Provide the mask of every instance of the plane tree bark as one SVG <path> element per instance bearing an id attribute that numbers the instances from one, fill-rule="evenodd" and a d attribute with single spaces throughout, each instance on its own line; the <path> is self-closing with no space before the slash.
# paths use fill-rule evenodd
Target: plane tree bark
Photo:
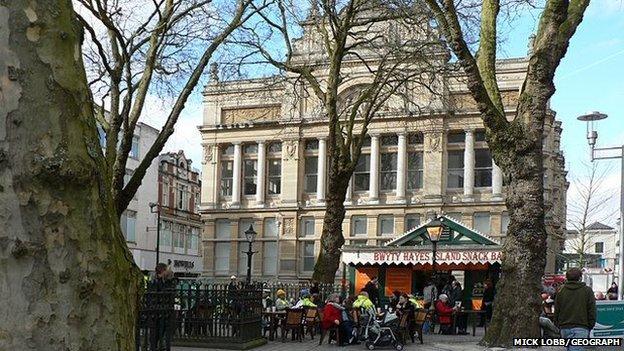
<path id="1" fill-rule="evenodd" d="M 405 92 L 406 85 L 429 87 L 435 78 L 435 70 L 427 58 L 427 54 L 435 54 L 434 47 L 440 48 L 428 35 L 429 27 L 427 21 L 409 25 L 400 21 L 400 13 L 394 11 L 375 0 L 352 0 L 341 2 L 322 0 L 311 0 L 303 7 L 299 1 L 277 0 L 276 4 L 258 12 L 264 21 L 264 32 L 257 26 L 246 28 L 247 36 L 240 40 L 241 45 L 253 49 L 247 58 L 272 65 L 284 74 L 286 83 L 303 89 L 302 100 L 309 95 L 317 99 L 320 117 L 327 120 L 327 150 L 328 154 L 326 207 L 321 236 L 321 248 L 315 264 L 313 279 L 322 282 L 333 282 L 340 264 L 341 248 L 345 242 L 341 226 L 345 216 L 344 202 L 351 177 L 358 162 L 370 123 L 379 112 L 387 107 L 387 101 L 394 95 L 406 100 L 410 98 Z M 301 52 L 304 40 L 295 36 L 302 33 L 316 45 L 312 53 Z M 265 43 L 272 40 L 279 42 L 285 54 L 268 49 Z M 355 73 L 342 65 L 347 61 L 364 68 L 365 73 Z M 400 38 L 386 24 L 392 20 L 403 33 L 410 33 Z M 302 13 L 309 13 L 305 18 L 297 16 Z"/>
<path id="2" fill-rule="evenodd" d="M 503 251 L 502 276 L 497 286 L 493 319 L 481 343 L 494 346 L 509 346 L 513 337 L 540 337 L 540 331 L 538 321 L 540 302 L 539 296 L 546 257 L 546 240 L 544 199 L 542 138 L 549 100 L 555 91 L 553 79 L 557 67 L 566 53 L 570 41 L 582 19 L 590 0 L 547 0 L 542 11 L 532 53 L 529 58 L 528 71 L 517 103 L 515 116 L 509 122 L 504 112 L 496 79 L 497 20 L 501 6 L 499 0 L 483 0 L 481 11 L 478 49 L 475 55 L 468 44 L 460 22 L 463 17 L 453 0 L 425 0 L 434 15 L 442 34 L 466 75 L 467 86 L 478 107 L 485 126 L 487 142 L 496 164 L 500 166 L 508 180 L 506 204 L 511 218 Z"/>
<path id="3" fill-rule="evenodd" d="M 0 169 L 0 289 L 3 299 L 0 309 L 0 350 L 131 350 L 134 346 L 134 328 L 140 275 L 122 236 L 106 176 L 103 172 L 105 161 L 98 141 L 92 103 L 83 65 L 80 45 L 82 33 L 69 0 L 51 1 L 0 0 Z"/>

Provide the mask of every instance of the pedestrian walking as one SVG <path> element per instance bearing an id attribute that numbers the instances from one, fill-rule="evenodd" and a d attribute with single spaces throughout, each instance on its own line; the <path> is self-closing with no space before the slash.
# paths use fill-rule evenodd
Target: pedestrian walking
<path id="1" fill-rule="evenodd" d="M 566 272 L 566 278 L 567 280 L 557 294 L 555 301 L 554 321 L 556 326 L 560 329 L 561 337 L 566 338 L 588 338 L 590 330 L 594 327 L 596 320 L 596 306 L 594 293 L 591 287 L 581 281 L 583 273 L 579 268 L 573 267 Z M 583 346 L 570 346 L 566 349 L 570 351 L 584 350 Z"/>
<path id="2" fill-rule="evenodd" d="M 362 290 L 367 292 L 369 298 L 375 306 L 379 306 L 379 296 L 378 279 L 377 277 L 373 277 L 365 286 Z"/>

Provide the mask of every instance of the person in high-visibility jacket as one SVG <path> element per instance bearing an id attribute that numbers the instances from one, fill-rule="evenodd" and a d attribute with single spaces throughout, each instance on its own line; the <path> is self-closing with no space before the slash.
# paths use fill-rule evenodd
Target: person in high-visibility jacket
<path id="1" fill-rule="evenodd" d="M 408 296 L 409 302 L 413 305 L 415 309 L 419 309 L 423 307 L 422 306 L 418 300 L 416 299 L 414 295 L 410 294 Z"/>
<path id="2" fill-rule="evenodd" d="M 296 308 L 309 307 L 315 308 L 318 306 L 311 301 L 311 295 L 308 289 L 302 289 L 300 295 L 300 300 L 296 303 L 294 307 Z"/>
<path id="3" fill-rule="evenodd" d="M 356 300 L 354 301 L 353 306 L 355 308 L 361 308 L 365 310 L 369 310 L 370 309 L 375 310 L 375 306 L 369 297 L 368 293 L 364 291 L 361 291 L 358 296 Z"/>

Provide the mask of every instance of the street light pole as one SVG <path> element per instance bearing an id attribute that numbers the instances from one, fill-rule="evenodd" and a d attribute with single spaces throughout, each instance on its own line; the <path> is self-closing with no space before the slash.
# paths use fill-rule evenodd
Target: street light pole
<path id="1" fill-rule="evenodd" d="M 156 255 L 156 264 L 157 266 L 159 262 L 160 264 L 159 255 L 160 231 L 161 223 L 161 208 L 160 204 L 155 203 L 151 203 L 149 204 L 150 208 L 150 212 L 153 213 L 157 213 L 157 220 L 156 241 L 156 249 L 155 247 Z M 158 212 L 154 212 L 154 208 L 156 208 Z"/>
<path id="2" fill-rule="evenodd" d="M 593 122 L 607 118 L 607 115 L 595 111 L 581 116 L 576 119 L 587 123 L 587 137 L 591 150 L 591 161 L 609 159 L 620 159 L 621 165 L 620 195 L 619 228 L 619 255 L 617 271 L 618 275 L 618 300 L 624 300 L 624 214 L 624 145 L 617 147 L 607 147 L 599 148 L 595 147 L 596 142 L 599 134 L 594 129 Z M 607 153 L 606 155 L 596 155 L 596 151 Z M 619 150 L 619 155 L 614 152 Z M 613 152 L 611 156 L 608 152 Z"/>
<path id="3" fill-rule="evenodd" d="M 245 231 L 245 235 L 249 244 L 247 252 L 242 252 L 247 254 L 247 272 L 246 281 L 247 285 L 251 285 L 251 273 L 252 257 L 255 252 L 252 249 L 252 245 L 254 241 L 255 237 L 257 233 L 253 230 L 253 225 L 251 224 L 248 229 L 249 230 Z"/>
<path id="4" fill-rule="evenodd" d="M 437 244 L 440 239 L 444 226 L 441 220 L 438 219 L 437 215 L 434 214 L 434 219 L 426 225 L 426 229 L 430 240 L 432 244 L 432 255 L 433 253 L 432 262 L 432 267 L 433 271 L 432 278 L 437 284 L 436 263 Z"/>

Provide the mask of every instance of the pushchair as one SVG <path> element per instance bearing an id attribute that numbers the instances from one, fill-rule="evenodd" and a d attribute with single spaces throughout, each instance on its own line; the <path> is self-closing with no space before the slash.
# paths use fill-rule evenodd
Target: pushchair
<path id="1" fill-rule="evenodd" d="M 404 344 L 397 338 L 399 331 L 399 319 L 395 313 L 386 312 L 378 318 L 375 316 L 374 312 L 366 311 L 369 313 L 362 313 L 363 317 L 361 323 L 363 330 L 361 334 L 362 340 L 365 341 L 365 345 L 368 350 L 373 350 L 377 347 L 391 346 L 395 349 L 399 351 L 403 350 Z"/>

